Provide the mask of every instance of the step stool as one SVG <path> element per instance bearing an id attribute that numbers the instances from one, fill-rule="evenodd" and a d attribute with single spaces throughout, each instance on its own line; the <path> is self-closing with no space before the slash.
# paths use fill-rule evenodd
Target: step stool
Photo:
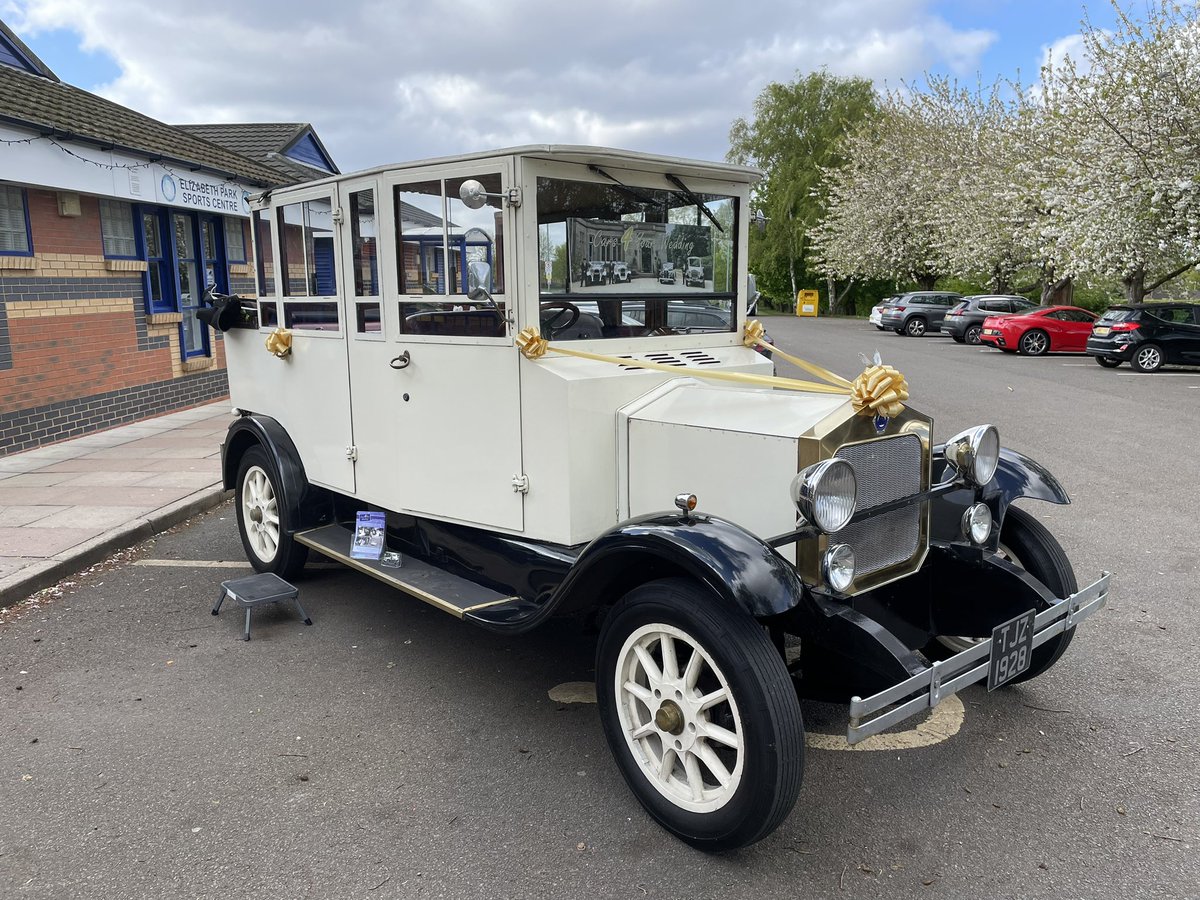
<path id="1" fill-rule="evenodd" d="M 224 600 L 229 597 L 245 610 L 245 621 L 244 640 L 250 641 L 251 614 L 253 607 L 286 599 L 292 599 L 306 626 L 312 626 L 312 621 L 305 612 L 298 599 L 298 589 L 272 573 L 264 573 L 222 582 L 220 595 L 212 610 L 212 615 L 217 616 Z"/>

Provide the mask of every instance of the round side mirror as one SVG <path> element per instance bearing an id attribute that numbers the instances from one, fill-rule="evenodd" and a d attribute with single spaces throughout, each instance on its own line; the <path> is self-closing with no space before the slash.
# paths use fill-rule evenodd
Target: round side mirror
<path id="1" fill-rule="evenodd" d="M 465 205 L 472 210 L 479 209 L 484 206 L 487 200 L 487 193 L 483 185 L 479 181 L 471 179 L 463 182 L 460 188 L 460 198 Z"/>

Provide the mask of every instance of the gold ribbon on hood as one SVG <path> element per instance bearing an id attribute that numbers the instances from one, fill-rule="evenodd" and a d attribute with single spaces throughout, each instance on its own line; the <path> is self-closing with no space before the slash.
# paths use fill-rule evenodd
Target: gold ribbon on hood
<path id="1" fill-rule="evenodd" d="M 794 364 L 829 383 L 821 383 L 790 378 L 706 369 L 699 370 L 623 357 L 615 357 L 552 345 L 533 327 L 524 328 L 515 338 L 515 344 L 527 359 L 538 360 L 550 352 L 562 355 L 619 365 L 664 372 L 677 376 L 685 375 L 710 380 L 804 392 L 849 395 L 856 412 L 862 415 L 882 414 L 892 418 L 903 409 L 903 401 L 909 399 L 905 377 L 892 367 L 878 364 L 868 367 L 853 383 L 830 371 L 785 353 L 764 339 L 761 323 L 751 320 L 747 325 L 743 343 L 748 347 L 759 345 L 769 348 Z"/>

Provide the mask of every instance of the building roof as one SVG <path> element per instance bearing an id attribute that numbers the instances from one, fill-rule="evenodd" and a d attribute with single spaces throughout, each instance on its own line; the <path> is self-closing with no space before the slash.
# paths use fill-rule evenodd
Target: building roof
<path id="1" fill-rule="evenodd" d="M 341 173 L 309 123 L 227 123 L 211 124 L 179 125 L 181 129 L 266 165 L 291 181 L 307 181 Z M 327 169 L 312 165 L 297 156 L 305 156 L 328 163 Z M 297 145 L 302 145 L 310 152 L 297 153 Z"/>
<path id="2" fill-rule="evenodd" d="M 0 20 L 0 64 L 15 65 L 32 73 L 49 79 L 56 82 L 60 80 L 24 42 Z"/>
<path id="3" fill-rule="evenodd" d="M 274 187 L 314 178 L 313 173 L 298 178 L 175 126 L 169 125 L 73 86 L 0 64 L 0 121 L 35 130 L 63 141 L 91 143 L 102 147 L 131 152 L 165 163 L 202 169 L 257 185 Z"/>

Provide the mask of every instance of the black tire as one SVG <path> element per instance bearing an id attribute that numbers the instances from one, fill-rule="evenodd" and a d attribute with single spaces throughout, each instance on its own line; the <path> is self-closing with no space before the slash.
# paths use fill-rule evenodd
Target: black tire
<path id="1" fill-rule="evenodd" d="M 979 345 L 981 342 L 980 336 L 982 331 L 982 325 L 971 325 L 966 330 L 964 336 L 966 343 L 973 345 Z"/>
<path id="2" fill-rule="evenodd" d="M 928 325 L 925 319 L 919 316 L 914 316 L 907 321 L 904 326 L 904 331 L 908 336 L 915 337 L 923 337 L 927 333 Z"/>
<path id="3" fill-rule="evenodd" d="M 1158 371 L 1164 364 L 1164 354 L 1158 345 L 1150 343 L 1138 345 L 1130 360 L 1131 367 L 1136 371 L 1148 373 Z"/>
<path id="4" fill-rule="evenodd" d="M 309 548 L 295 541 L 291 533 L 286 503 L 282 502 L 279 476 L 269 456 L 260 445 L 247 450 L 240 463 L 237 477 L 235 503 L 239 533 L 247 559 L 257 572 L 271 572 L 287 580 L 298 575 L 307 560 Z"/>
<path id="5" fill-rule="evenodd" d="M 1099 365 L 1105 368 L 1115 368 L 1122 364 L 1120 360 L 1100 356 L 1096 356 L 1095 359 Z"/>
<path id="6" fill-rule="evenodd" d="M 882 331 L 886 330 L 886 326 L 881 325 L 877 325 L 875 326 L 878 330 Z"/>
<path id="7" fill-rule="evenodd" d="M 1009 506 L 1000 533 L 1000 550 L 1009 560 L 1027 571 L 1048 588 L 1056 597 L 1065 598 L 1078 590 L 1077 581 L 1067 555 L 1053 535 L 1030 514 L 1019 508 Z M 1050 639 L 1034 650 L 1029 669 L 1008 683 L 1013 684 L 1032 679 L 1043 673 L 1055 664 L 1070 644 L 1074 634 L 1073 628 Z M 932 658 L 946 658 L 971 643 L 971 638 L 936 638 L 926 649 L 926 654 Z"/>
<path id="8" fill-rule="evenodd" d="M 742 610 L 725 605 L 695 582 L 683 579 L 665 579 L 638 586 L 617 603 L 604 622 L 597 649 L 596 678 L 598 704 L 609 747 L 630 789 L 654 820 L 689 844 L 709 852 L 745 847 L 767 836 L 787 817 L 797 798 L 803 773 L 804 733 L 797 697 L 783 661 L 763 627 Z M 694 700 L 723 686 L 730 697 L 703 711 L 688 705 Z M 655 681 L 632 650 L 639 643 L 656 663 L 661 680 Z M 662 651 L 668 637 L 676 660 L 674 680 L 665 676 Z M 698 679 L 690 689 L 684 682 L 693 654 L 700 653 Z M 724 783 L 707 761 L 715 754 L 727 777 Z M 724 728 L 724 740 L 711 739 L 705 726 Z M 623 686 L 632 682 L 641 687 L 642 699 Z M 672 767 L 666 776 L 658 775 L 667 756 Z M 738 740 L 736 748 L 726 746 L 730 736 Z M 642 729 L 640 739 L 627 736 Z"/>
<path id="9" fill-rule="evenodd" d="M 1038 356 L 1044 355 L 1050 350 L 1050 339 L 1048 334 L 1040 329 L 1031 329 L 1022 335 L 1018 343 L 1019 350 L 1023 355 Z"/>
<path id="10" fill-rule="evenodd" d="M 965 338 L 961 336 L 955 334 L 951 334 L 951 336 L 955 342 L 960 344 L 965 343 Z"/>
<path id="11" fill-rule="evenodd" d="M 894 328 L 893 330 L 895 334 L 903 336 L 906 334 L 903 328 Z"/>

